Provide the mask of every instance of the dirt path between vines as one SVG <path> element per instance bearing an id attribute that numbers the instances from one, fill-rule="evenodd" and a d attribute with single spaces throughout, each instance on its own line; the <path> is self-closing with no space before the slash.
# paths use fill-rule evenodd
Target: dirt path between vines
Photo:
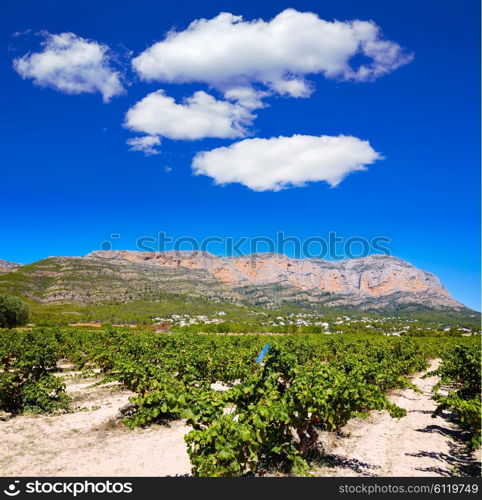
<path id="1" fill-rule="evenodd" d="M 21 415 L 4 422 L 0 421 L 0 476 L 171 476 L 189 474 L 191 467 L 183 436 L 190 429 L 181 421 L 176 421 L 162 426 L 156 425 L 143 429 L 130 430 L 115 418 L 122 406 L 126 404 L 132 394 L 115 383 L 104 386 L 92 386 L 99 379 L 93 378 L 66 378 L 67 392 L 73 399 L 74 412 L 54 416 L 42 415 Z"/>
<path id="2" fill-rule="evenodd" d="M 132 393 L 115 384 L 104 386 L 93 386 L 99 378 L 81 378 L 66 369 L 62 375 L 66 377 L 67 391 L 73 399 L 74 412 L 55 416 L 41 415 L 22 415 L 0 422 L 0 476 L 162 476 L 189 475 L 191 468 L 183 435 L 189 430 L 182 420 L 159 426 L 151 426 L 145 429 L 129 430 L 115 418 Z M 368 419 L 353 419 L 342 431 L 341 435 L 328 434 L 321 436 L 328 456 L 320 457 L 321 466 L 317 467 L 316 474 L 322 476 L 429 476 L 478 475 L 474 456 L 465 456 L 460 451 L 460 446 L 453 438 L 457 436 L 456 427 L 444 418 L 430 418 L 434 407 L 430 390 L 437 380 L 433 378 L 422 380 L 420 375 L 414 378 L 414 382 L 423 392 L 418 394 L 411 390 L 405 390 L 392 394 L 391 401 L 408 410 L 407 416 L 398 421 L 388 416 L 386 412 L 372 412 Z"/>
<path id="3" fill-rule="evenodd" d="M 396 391 L 389 397 L 392 402 L 407 410 L 407 415 L 399 420 L 391 418 L 386 412 L 373 411 L 368 419 L 353 419 L 343 428 L 340 436 L 323 434 L 322 441 L 328 460 L 321 458 L 329 465 L 320 467 L 319 475 L 328 476 L 390 476 L 394 477 L 433 476 L 460 476 L 480 474 L 480 464 L 474 454 L 464 454 L 460 443 L 455 440 L 459 432 L 454 424 L 449 421 L 449 415 L 432 418 L 432 413 L 436 406 L 431 391 L 438 379 L 434 377 L 423 379 L 423 373 L 413 377 L 413 382 L 423 393 L 418 393 L 410 389 Z M 431 360 L 429 371 L 439 366 L 440 360 Z"/>

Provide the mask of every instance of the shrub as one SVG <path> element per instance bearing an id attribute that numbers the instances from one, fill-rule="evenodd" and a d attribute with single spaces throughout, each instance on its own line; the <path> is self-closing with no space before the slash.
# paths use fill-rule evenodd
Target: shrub
<path id="1" fill-rule="evenodd" d="M 29 314 L 28 305 L 23 301 L 15 297 L 10 296 L 0 295 L 0 328 L 11 328 L 24 325 L 27 323 Z"/>

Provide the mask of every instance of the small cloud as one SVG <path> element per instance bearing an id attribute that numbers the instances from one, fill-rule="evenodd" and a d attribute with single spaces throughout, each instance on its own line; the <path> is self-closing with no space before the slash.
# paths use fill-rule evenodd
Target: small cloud
<path id="1" fill-rule="evenodd" d="M 164 169 L 164 171 L 168 173 L 172 171 L 173 170 L 172 167 L 168 166 L 167 165 Z"/>
<path id="2" fill-rule="evenodd" d="M 254 117 L 246 106 L 225 100 L 218 100 L 208 93 L 201 91 L 196 92 L 191 96 L 178 103 L 171 97 L 165 95 L 163 89 L 149 94 L 127 111 L 124 126 L 131 130 L 148 134 L 152 136 L 161 136 L 178 140 L 196 140 L 208 137 L 221 138 L 232 138 L 245 137 L 248 133 L 246 127 L 251 124 Z M 254 99 L 251 94 L 250 99 Z"/>
<path id="3" fill-rule="evenodd" d="M 367 142 L 351 136 L 319 136 L 295 135 L 291 137 L 281 137 L 266 139 L 257 138 L 244 140 L 231 145 L 196 154 L 191 165 L 196 175 L 205 175 L 213 178 L 216 184 L 223 185 L 231 183 L 239 183 L 255 191 L 276 191 L 295 186 L 303 186 L 310 182 L 324 181 L 333 187 L 337 185 L 351 172 L 366 170 L 365 166 L 383 158 Z"/>
<path id="4" fill-rule="evenodd" d="M 113 70 L 110 63 L 109 47 L 92 40 L 88 40 L 69 32 L 54 34 L 43 32 L 42 52 L 29 53 L 13 61 L 14 70 L 24 79 L 32 78 L 35 85 L 52 88 L 67 94 L 93 93 L 98 92 L 102 94 L 104 102 L 108 102 L 112 97 L 123 93 L 124 91 L 119 72 Z"/>
<path id="5" fill-rule="evenodd" d="M 155 148 L 161 144 L 160 138 L 156 136 L 146 136 L 142 137 L 138 137 L 129 139 L 125 142 L 130 146 L 129 151 L 141 151 L 147 156 L 158 154 L 161 152 Z"/>
<path id="6" fill-rule="evenodd" d="M 12 33 L 12 37 L 18 37 L 30 34 L 32 33 L 32 29 L 25 29 L 27 30 L 20 31 L 16 31 Z"/>

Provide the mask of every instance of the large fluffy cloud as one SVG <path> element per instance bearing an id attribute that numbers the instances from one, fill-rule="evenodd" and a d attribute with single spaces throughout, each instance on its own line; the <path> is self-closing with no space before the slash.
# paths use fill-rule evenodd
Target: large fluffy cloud
<path id="1" fill-rule="evenodd" d="M 208 137 L 225 138 L 237 138 L 246 136 L 246 126 L 250 124 L 254 117 L 246 106 L 224 100 L 218 100 L 206 92 L 198 91 L 181 103 L 177 103 L 172 97 L 166 96 L 163 90 L 159 90 L 148 95 L 127 111 L 125 122 L 125 126 L 133 131 L 145 133 L 151 136 L 161 136 L 173 139 L 195 140 Z"/>
<path id="2" fill-rule="evenodd" d="M 383 158 L 367 142 L 351 136 L 321 136 L 293 135 L 295 136 L 264 139 L 257 138 L 244 140 L 231 145 L 196 154 L 192 164 L 194 173 L 206 175 L 213 178 L 216 184 L 240 183 L 255 191 L 275 191 L 294 186 L 302 186 L 309 182 L 325 181 L 332 186 L 336 186 L 351 172 L 365 170 L 365 166 Z"/>
<path id="3" fill-rule="evenodd" d="M 32 78 L 35 84 L 52 88 L 68 94 L 93 93 L 100 92 L 104 101 L 109 101 L 111 97 L 123 93 L 124 90 L 120 80 L 120 74 L 111 67 L 108 47 L 95 41 L 85 39 L 68 32 L 57 34 L 52 34 L 44 32 L 45 39 L 42 43 L 43 51 L 35 53 L 30 53 L 14 60 L 14 69 L 24 78 Z"/>
<path id="4" fill-rule="evenodd" d="M 184 31 L 168 33 L 165 39 L 151 46 L 132 61 L 133 67 L 142 78 L 148 81 L 179 82 L 204 82 L 223 91 L 240 86 L 244 87 L 257 83 L 265 85 L 272 91 L 297 97 L 305 97 L 311 93 L 311 87 L 305 80 L 305 75 L 322 73 L 327 78 L 360 81 L 372 80 L 409 62 L 412 58 L 397 43 L 383 39 L 379 27 L 371 21 L 326 21 L 319 18 L 316 14 L 287 9 L 268 22 L 263 20 L 243 21 L 242 17 L 223 12 L 213 19 L 197 19 Z M 359 56 L 367 62 L 357 64 L 352 63 L 354 56 Z"/>

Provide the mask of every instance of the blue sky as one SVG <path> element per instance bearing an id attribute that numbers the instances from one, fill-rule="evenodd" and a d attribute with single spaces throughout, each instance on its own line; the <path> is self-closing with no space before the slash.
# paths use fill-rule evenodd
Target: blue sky
<path id="1" fill-rule="evenodd" d="M 184 1 L 86 2 L 7 2 L 0 17 L 0 60 L 2 103 L 0 110 L 2 157 L 0 177 L 0 258 L 25 263 L 54 255 L 85 255 L 116 233 L 121 237 L 112 242 L 114 248 L 134 249 L 137 238 L 163 231 L 174 237 L 187 235 L 200 239 L 210 236 L 274 236 L 277 230 L 303 239 L 313 236 L 326 237 L 331 230 L 341 237 L 389 237 L 391 253 L 437 275 L 455 298 L 480 311 L 480 115 L 479 3 L 475 1 L 366 1 L 188 2 Z M 243 16 L 244 20 L 271 19 L 286 8 L 313 12 L 326 21 L 373 20 L 382 30 L 384 36 L 415 55 L 412 61 L 372 81 L 360 82 L 307 74 L 314 90 L 309 97 L 297 98 L 272 92 L 248 128 L 248 137 L 347 135 L 366 141 L 385 158 L 367 166 L 367 170 L 347 175 L 335 188 L 323 181 L 276 191 L 256 191 L 236 182 L 217 186 L 209 175 L 192 175 L 191 162 L 196 153 L 234 144 L 244 137 L 189 140 L 162 138 L 158 154 L 148 156 L 129 150 L 126 140 L 140 135 L 122 126 L 127 111 L 148 94 L 162 89 L 177 101 L 201 90 L 223 101 L 223 93 L 204 82 L 171 83 L 142 81 L 129 67 L 130 50 L 134 58 L 173 29 L 183 31 L 194 19 L 215 17 L 221 11 Z M 124 73 L 124 92 L 104 103 L 100 93 L 69 94 L 34 84 L 31 78 L 22 79 L 13 68 L 13 60 L 27 53 L 40 51 L 41 29 L 53 34 L 68 32 L 108 46 L 117 56 L 112 65 Z"/>

